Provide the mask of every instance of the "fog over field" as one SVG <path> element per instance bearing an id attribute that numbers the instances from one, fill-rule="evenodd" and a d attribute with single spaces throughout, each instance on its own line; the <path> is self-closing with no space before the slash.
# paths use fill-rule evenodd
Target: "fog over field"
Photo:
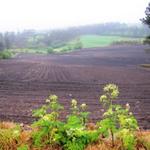
<path id="1" fill-rule="evenodd" d="M 140 23 L 139 19 L 144 17 L 144 11 L 149 1 L 150 0 L 12 0 L 14 1 L 6 0 L 0 0 L 0 18 L 1 22 L 0 27 L 0 31 L 5 31 L 9 30 L 10 31 L 14 30 L 16 31 L 26 29 L 42 29 L 61 28 L 71 26 L 77 26 L 81 25 L 90 24 L 110 22 L 118 22 L 127 23 L 131 24 Z"/>

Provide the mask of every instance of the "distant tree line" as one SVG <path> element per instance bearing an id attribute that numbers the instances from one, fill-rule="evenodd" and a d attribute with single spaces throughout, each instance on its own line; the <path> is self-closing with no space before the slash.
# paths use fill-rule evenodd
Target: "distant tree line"
<path id="1" fill-rule="evenodd" d="M 82 34 L 90 34 L 107 35 L 119 36 L 136 37 L 144 37 L 150 33 L 150 29 L 149 31 L 148 27 L 144 26 L 139 26 L 133 25 L 133 26 L 125 24 L 117 23 L 105 23 L 107 24 L 102 24 L 90 25 L 84 26 L 77 28 L 78 32 Z"/>
<path id="2" fill-rule="evenodd" d="M 72 40 L 75 36 L 75 33 L 71 31 L 67 30 L 62 30 L 44 31 L 26 30 L 22 32 L 16 32 L 18 33 L 12 32 L 10 32 L 0 33 L 0 50 L 6 49 L 19 48 L 34 48 L 55 47 L 59 47 L 68 41 Z"/>
<path id="3" fill-rule="evenodd" d="M 50 47 L 55 48 L 60 47 L 64 45 L 68 42 L 80 36 L 81 35 L 89 34 L 106 35 L 120 36 L 137 37 L 144 37 L 150 34 L 150 31 L 148 27 L 144 26 L 130 26 L 126 24 L 114 23 L 108 23 L 104 24 L 101 24 L 89 25 L 77 27 L 73 27 L 66 29 L 40 31 L 32 30 L 25 30 L 21 32 L 10 32 L 0 33 L 0 50 L 16 48 L 45 48 Z"/>

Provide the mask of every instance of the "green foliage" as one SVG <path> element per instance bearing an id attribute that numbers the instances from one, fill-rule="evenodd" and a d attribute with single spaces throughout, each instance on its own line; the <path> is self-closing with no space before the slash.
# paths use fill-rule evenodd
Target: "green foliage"
<path id="1" fill-rule="evenodd" d="M 150 36 L 148 36 L 144 39 L 143 43 L 146 44 L 150 44 Z"/>
<path id="2" fill-rule="evenodd" d="M 58 53 L 71 52 L 71 51 L 80 49 L 85 48 L 96 47 L 107 46 L 113 44 L 133 44 L 142 43 L 143 38 L 135 38 L 119 36 L 111 36 L 110 34 L 104 35 L 101 36 L 92 34 L 93 35 L 77 35 L 69 38 L 64 41 L 64 40 L 58 33 L 59 38 L 61 38 L 61 40 L 59 41 L 50 35 L 48 37 L 45 35 L 40 35 L 40 33 L 36 35 L 31 35 L 34 33 L 30 33 L 32 34 L 26 39 L 28 41 L 21 41 L 24 42 L 20 44 L 22 45 L 21 47 L 15 43 L 14 42 L 15 48 L 11 43 L 11 48 L 10 46 L 11 51 L 12 51 L 16 53 L 30 53 L 47 54 Z M 0 42 L 0 46 L 3 51 L 2 45 Z M 52 42 L 50 41 L 51 37 L 54 41 Z"/>
<path id="3" fill-rule="evenodd" d="M 86 145 L 95 141 L 98 139 L 99 135 L 97 131 L 90 131 L 84 130 L 81 128 L 77 128 L 75 129 L 74 129 L 67 131 L 67 135 L 65 140 L 64 147 L 67 150 L 83 150 L 86 146 Z"/>
<path id="4" fill-rule="evenodd" d="M 21 144 L 21 146 L 16 149 L 18 150 L 29 150 L 29 149 L 28 145 L 23 144 L 22 146 Z"/>
<path id="5" fill-rule="evenodd" d="M 64 108 L 58 103 L 58 97 L 55 95 L 51 95 L 46 101 L 47 105 L 44 105 L 40 108 L 34 111 L 33 112 L 33 116 L 38 117 L 39 117 L 39 120 L 33 123 L 32 127 L 37 127 L 37 129 L 34 133 L 33 131 L 33 138 L 35 146 L 39 146 L 38 147 L 42 146 L 46 144 L 52 144 L 52 145 L 57 142 L 55 137 L 57 136 L 58 139 L 57 133 L 59 128 L 60 130 L 63 125 L 64 124 L 60 121 L 58 119 L 60 111 L 61 110 Z M 48 113 L 49 112 L 51 113 Z"/>
<path id="6" fill-rule="evenodd" d="M 141 43 L 142 38 L 134 38 L 128 37 L 118 36 L 104 35 L 106 36 L 102 35 L 104 36 L 96 35 L 84 35 L 80 37 L 80 40 L 82 44 L 83 49 L 84 48 L 99 47 L 108 46 L 115 43 L 121 43 L 119 44 L 123 43 L 123 44 L 127 42 L 125 41 L 128 41 L 127 45 L 130 41 L 130 43 Z"/>
<path id="7" fill-rule="evenodd" d="M 121 130 L 120 129 L 119 136 L 122 140 L 122 143 L 125 150 L 134 150 L 134 149 L 136 142 L 135 137 L 132 132 L 128 129 L 125 128 Z"/>
<path id="8" fill-rule="evenodd" d="M 99 136 L 99 132 L 98 134 L 97 130 L 94 131 L 90 131 L 86 129 L 86 123 L 89 112 L 86 112 L 86 107 L 87 107 L 85 103 L 81 104 L 80 108 L 79 106 L 78 108 L 77 102 L 74 98 L 71 102 L 71 114 L 68 116 L 66 124 L 64 126 L 64 132 L 62 142 L 64 146 L 63 147 L 68 150 L 83 150 L 87 144 L 91 143 L 92 142 L 97 140 Z"/>
<path id="9" fill-rule="evenodd" d="M 47 51 L 48 54 L 50 54 L 54 53 L 54 51 L 52 47 L 49 47 Z"/>
<path id="10" fill-rule="evenodd" d="M 63 47 L 60 47 L 58 52 L 62 53 L 65 52 L 69 52 L 75 50 L 81 49 L 83 46 L 81 41 L 80 38 L 77 38 L 73 40 L 67 43 L 66 43 L 65 47 L 63 44 Z"/>
<path id="11" fill-rule="evenodd" d="M 112 144 L 112 148 L 115 144 L 115 138 L 121 139 L 124 149 L 128 150 L 132 150 L 136 143 L 136 140 L 134 134 L 134 130 L 138 129 L 137 122 L 133 115 L 130 111 L 130 105 L 126 103 L 126 108 L 116 104 L 113 104 L 113 101 L 118 97 L 119 93 L 118 87 L 113 84 L 109 84 L 104 87 L 104 94 L 100 98 L 100 102 L 102 103 L 106 110 L 103 115 L 104 118 L 99 122 L 97 124 L 97 128 L 93 130 L 89 130 L 86 125 L 88 121 L 88 117 L 89 113 L 87 110 L 87 105 L 84 103 L 79 106 L 76 99 L 72 99 L 71 102 L 70 114 L 67 116 L 65 121 L 60 121 L 59 117 L 60 113 L 63 108 L 59 103 L 56 95 L 49 96 L 46 100 L 46 104 L 42 106 L 37 110 L 33 111 L 33 116 L 40 118 L 32 124 L 35 129 L 32 135 L 35 146 L 40 147 L 44 146 L 48 144 L 52 146 L 56 145 L 60 145 L 66 150 L 83 150 L 86 146 L 88 144 L 98 140 L 99 135 L 101 134 L 105 137 L 111 136 Z"/>
<path id="12" fill-rule="evenodd" d="M 81 38 L 77 38 L 73 45 L 73 49 L 82 49 L 83 45 L 80 39 Z"/>
<path id="13" fill-rule="evenodd" d="M 134 147 L 135 142 L 134 139 L 134 132 L 137 128 L 138 129 L 137 121 L 136 120 L 131 112 L 129 112 L 130 106 L 127 102 L 126 107 L 127 108 L 123 108 L 119 105 L 113 104 L 113 101 L 118 97 L 119 93 L 118 88 L 116 85 L 112 84 L 109 84 L 104 87 L 104 96 L 103 94 L 100 98 L 100 101 L 106 109 L 106 111 L 103 115 L 104 117 L 105 118 L 98 123 L 98 124 L 100 132 L 105 136 L 111 136 L 112 142 L 112 148 L 114 145 L 114 134 L 117 133 L 118 133 L 123 136 L 119 136 L 119 137 L 123 142 L 123 144 L 126 149 Z M 128 136 L 125 136 L 125 133 L 126 135 L 128 130 Z M 131 140 L 131 142 L 128 141 Z"/>
<path id="14" fill-rule="evenodd" d="M 48 144 L 53 145 L 60 144 L 64 149 L 69 150 L 83 150 L 87 144 L 97 140 L 99 136 L 99 132 L 97 130 L 91 131 L 86 128 L 86 123 L 89 112 L 86 111 L 87 105 L 84 103 L 79 106 L 78 105 L 76 100 L 74 98 L 71 102 L 71 114 L 67 116 L 66 121 L 63 121 L 65 122 L 59 120 L 59 116 L 60 110 L 64 109 L 63 108 L 58 102 L 58 97 L 54 95 L 53 95 L 46 99 L 46 101 L 47 105 L 43 105 L 42 107 L 37 110 L 34 111 L 33 114 L 35 117 L 39 117 L 39 120 L 33 123 L 33 127 L 37 128 L 33 134 L 32 135 L 35 146 L 40 147 L 41 147 Z"/>
<path id="15" fill-rule="evenodd" d="M 145 16 L 146 14 L 145 18 L 141 19 L 141 20 L 144 24 L 148 25 L 149 29 L 150 27 L 150 2 L 146 8 L 145 12 Z"/>
<path id="16" fill-rule="evenodd" d="M 23 49 L 25 48 L 21 48 L 19 49 L 11 49 L 11 53 L 12 52 L 16 54 L 21 53 L 25 53 L 38 54 L 47 54 L 47 48 L 27 48 Z"/>
<path id="17" fill-rule="evenodd" d="M 72 48 L 68 45 L 66 46 L 62 48 L 61 48 L 60 52 L 67 52 L 72 50 Z"/>
<path id="18" fill-rule="evenodd" d="M 59 117 L 63 110 L 63 106 L 59 103 L 57 95 L 52 95 L 47 98 L 45 104 L 38 109 L 33 111 L 33 116 L 39 118 L 32 125 L 33 129 L 32 134 L 32 141 L 35 147 L 39 149 L 43 149 L 46 147 L 50 147 L 50 149 L 55 149 L 56 146 L 60 146 L 63 150 L 84 150 L 88 144 L 92 143 L 103 137 L 107 138 L 111 137 L 112 146 L 114 150 L 116 144 L 114 143 L 121 140 L 123 150 L 133 150 L 137 146 L 138 140 L 144 147 L 149 147 L 148 141 L 149 137 L 140 141 L 135 133 L 138 128 L 137 121 L 130 110 L 130 105 L 127 103 L 125 107 L 123 107 L 117 104 L 114 104 L 115 99 L 119 96 L 119 92 L 118 87 L 114 84 L 109 84 L 104 87 L 104 94 L 100 98 L 100 103 L 102 103 L 105 109 L 105 111 L 103 115 L 103 119 L 97 123 L 96 127 L 90 130 L 88 127 L 88 119 L 89 113 L 87 110 L 87 105 L 84 103 L 80 105 L 76 99 L 71 100 L 70 112 L 62 122 Z M 29 149 L 28 145 L 33 146 L 30 144 L 24 143 L 19 141 L 20 129 L 19 127 L 15 127 L 10 129 L 0 129 L 0 149 L 9 148 L 7 145 L 12 145 L 14 141 L 18 143 L 18 150 L 27 150 Z"/>
<path id="19" fill-rule="evenodd" d="M 12 52 L 8 51 L 4 50 L 6 51 L 1 51 L 0 54 L 0 59 L 7 59 L 12 57 Z"/>
<path id="20" fill-rule="evenodd" d="M 143 44 L 143 39 L 137 39 L 139 38 L 135 39 L 137 38 L 130 40 L 130 39 L 118 41 L 115 41 L 111 44 L 114 45 L 136 45 Z"/>

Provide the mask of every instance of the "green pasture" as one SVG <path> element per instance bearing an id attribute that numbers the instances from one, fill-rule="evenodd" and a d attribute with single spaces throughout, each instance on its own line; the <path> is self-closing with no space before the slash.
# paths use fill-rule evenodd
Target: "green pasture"
<path id="1" fill-rule="evenodd" d="M 107 36 L 91 35 L 84 35 L 80 37 L 80 40 L 83 45 L 83 48 L 99 47 L 109 46 L 110 45 L 117 42 L 123 42 L 127 41 L 134 42 L 141 42 L 142 40 L 142 38 L 131 38 L 127 37 L 113 36 Z"/>

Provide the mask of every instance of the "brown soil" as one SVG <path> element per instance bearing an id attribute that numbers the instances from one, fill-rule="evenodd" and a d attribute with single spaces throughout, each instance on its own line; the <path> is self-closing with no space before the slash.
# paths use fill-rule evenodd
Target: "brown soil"
<path id="1" fill-rule="evenodd" d="M 111 46 L 113 47 L 101 48 L 85 49 L 67 54 L 59 55 L 49 55 L 49 56 L 22 54 L 14 58 L 7 60 L 0 60 L 0 120 L 8 120 L 28 123 L 34 120 L 31 116 L 31 111 L 45 103 L 44 99 L 50 94 L 55 94 L 59 96 L 61 103 L 65 104 L 66 110 L 61 114 L 62 119 L 68 112 L 71 98 L 75 98 L 79 100 L 79 103 L 86 102 L 89 106 L 89 111 L 92 111 L 90 117 L 94 122 L 102 117 L 103 110 L 99 102 L 99 95 L 102 94 L 102 89 L 105 84 L 110 83 L 114 83 L 118 85 L 120 89 L 120 96 L 117 101 L 118 103 L 123 104 L 130 103 L 131 108 L 139 122 L 140 127 L 146 129 L 150 129 L 150 70 L 140 67 L 140 64 L 146 64 L 150 63 L 150 55 L 145 53 L 146 46 Z"/>

